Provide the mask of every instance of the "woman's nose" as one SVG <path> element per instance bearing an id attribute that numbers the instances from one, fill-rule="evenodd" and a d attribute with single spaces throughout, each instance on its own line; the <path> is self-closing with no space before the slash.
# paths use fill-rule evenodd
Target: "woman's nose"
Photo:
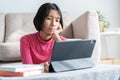
<path id="1" fill-rule="evenodd" d="M 53 25 L 57 24 L 56 23 L 54 19 L 53 19 L 51 23 Z"/>

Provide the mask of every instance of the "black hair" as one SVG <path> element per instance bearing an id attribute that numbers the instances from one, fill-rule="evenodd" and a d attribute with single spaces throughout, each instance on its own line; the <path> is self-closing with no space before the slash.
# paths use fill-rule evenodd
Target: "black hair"
<path id="1" fill-rule="evenodd" d="M 35 16 L 33 20 L 34 25 L 37 31 L 38 31 L 42 30 L 44 21 L 45 21 L 45 19 L 49 14 L 51 9 L 52 10 L 57 10 L 59 15 L 60 15 L 60 23 L 63 29 L 63 20 L 61 11 L 59 7 L 54 3 L 45 3 L 42 5 L 41 6 L 38 10 L 38 11 Z"/>

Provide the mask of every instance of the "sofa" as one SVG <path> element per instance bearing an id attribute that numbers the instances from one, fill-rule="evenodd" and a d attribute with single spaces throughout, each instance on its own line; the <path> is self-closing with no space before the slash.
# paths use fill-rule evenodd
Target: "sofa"
<path id="1" fill-rule="evenodd" d="M 20 43 L 19 41 L 22 36 L 27 34 L 36 32 L 35 28 L 33 24 L 33 19 L 35 15 L 35 13 L 5 13 L 0 13 L 0 65 L 19 63 L 21 64 L 20 47 Z M 99 63 L 100 59 L 101 50 L 100 49 L 100 38 L 99 27 L 97 13 L 94 11 L 88 11 L 84 12 L 76 19 L 72 21 L 71 21 L 67 15 L 69 15 L 65 12 L 63 12 L 64 26 L 64 27 L 63 31 L 61 35 L 66 36 L 64 37 L 75 39 L 75 38 L 80 39 L 94 39 L 96 40 L 96 44 L 93 53 L 92 58 L 96 64 Z"/>

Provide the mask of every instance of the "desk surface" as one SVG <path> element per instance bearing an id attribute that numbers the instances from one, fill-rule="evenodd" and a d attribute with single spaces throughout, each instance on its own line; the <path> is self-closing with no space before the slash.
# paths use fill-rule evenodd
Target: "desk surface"
<path id="1" fill-rule="evenodd" d="M 120 80 L 120 65 L 98 65 L 92 68 L 85 69 L 79 70 L 70 71 L 66 72 L 52 73 L 42 73 L 42 74 L 38 76 L 37 74 L 37 76 L 25 77 L 0 77 L 0 80 Z"/>

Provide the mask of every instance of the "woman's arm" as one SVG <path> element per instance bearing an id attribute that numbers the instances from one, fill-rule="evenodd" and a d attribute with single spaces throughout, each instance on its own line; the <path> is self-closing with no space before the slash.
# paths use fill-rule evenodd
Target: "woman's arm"
<path id="1" fill-rule="evenodd" d="M 24 38 L 23 36 L 20 40 L 20 50 L 22 62 L 24 64 L 33 64 L 30 52 L 30 47 L 28 39 L 25 35 Z"/>

